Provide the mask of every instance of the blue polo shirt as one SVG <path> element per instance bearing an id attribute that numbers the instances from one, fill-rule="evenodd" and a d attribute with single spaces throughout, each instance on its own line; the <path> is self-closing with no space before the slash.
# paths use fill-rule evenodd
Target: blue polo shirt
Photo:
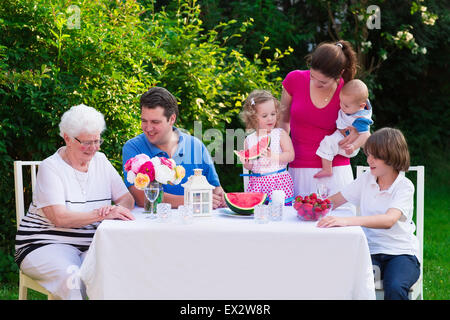
<path id="1" fill-rule="evenodd" d="M 179 185 L 163 185 L 164 191 L 171 194 L 180 195 L 184 195 L 184 189 L 181 185 L 187 181 L 188 177 L 194 174 L 194 169 L 198 168 L 203 169 L 202 173 L 207 179 L 210 184 L 216 187 L 221 185 L 211 157 L 205 145 L 197 138 L 181 131 L 177 128 L 173 126 L 173 130 L 177 132 L 179 136 L 178 145 L 176 151 L 172 157 L 177 165 L 182 165 L 186 171 L 186 175 Z M 148 140 L 144 133 L 142 133 L 126 142 L 122 149 L 122 168 L 127 160 L 141 153 L 147 154 L 151 158 L 156 156 L 170 158 L 166 152 L 161 150 L 151 143 Z M 123 168 L 124 180 L 127 187 L 132 186 L 126 179 L 126 172 Z"/>

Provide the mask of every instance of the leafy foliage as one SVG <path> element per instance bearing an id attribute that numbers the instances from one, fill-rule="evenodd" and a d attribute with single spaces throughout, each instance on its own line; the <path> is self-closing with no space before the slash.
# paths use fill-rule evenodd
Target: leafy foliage
<path id="1" fill-rule="evenodd" d="M 1 201 L 3 205 L 0 211 L 0 246 L 2 250 L 1 265 L 13 251 L 15 224 L 13 188 L 13 160 L 41 160 L 51 155 L 63 144 L 58 127 L 61 116 L 71 106 L 82 103 L 94 107 L 105 115 L 107 125 L 102 150 L 121 173 L 121 148 L 125 141 L 140 133 L 139 96 L 149 88 L 156 85 L 165 87 L 175 95 L 179 102 L 181 113 L 178 125 L 192 132 L 194 120 L 202 121 L 203 129 L 212 128 L 241 127 L 238 116 L 242 101 L 250 91 L 256 88 L 265 88 L 279 95 L 278 61 L 291 52 L 276 50 L 272 61 L 264 61 L 257 57 L 249 59 L 237 49 L 227 46 L 227 38 L 220 32 L 236 22 L 222 23 L 207 31 L 203 30 L 199 4 L 194 0 L 179 0 L 174 10 L 156 10 L 153 1 L 79 1 L 71 2 L 42 0 L 38 4 L 30 0 L 5 0 L 0 3 L 0 90 L 1 108 L 0 147 Z M 242 24 L 242 35 L 249 22 Z M 266 45 L 261 44 L 265 52 L 270 50 Z M 239 170 L 233 166 L 228 172 Z"/>

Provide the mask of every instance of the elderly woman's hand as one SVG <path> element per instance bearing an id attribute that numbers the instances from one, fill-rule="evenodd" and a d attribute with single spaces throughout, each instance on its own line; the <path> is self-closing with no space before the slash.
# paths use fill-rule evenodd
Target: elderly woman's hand
<path id="1" fill-rule="evenodd" d="M 105 206 L 98 209 L 96 209 L 96 212 L 100 217 L 104 217 L 108 215 L 111 210 L 114 206 L 112 205 L 107 205 L 109 206 Z"/>
<path id="2" fill-rule="evenodd" d="M 131 213 L 129 209 L 119 205 L 111 205 L 113 206 L 108 206 L 98 209 L 98 214 L 104 218 L 105 219 L 110 219 L 129 220 L 135 220 L 134 216 Z"/>

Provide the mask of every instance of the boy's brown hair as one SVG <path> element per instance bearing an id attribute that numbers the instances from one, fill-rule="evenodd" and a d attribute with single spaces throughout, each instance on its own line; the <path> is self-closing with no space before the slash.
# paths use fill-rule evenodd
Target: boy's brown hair
<path id="1" fill-rule="evenodd" d="M 383 128 L 378 130 L 369 137 L 364 146 L 364 151 L 366 155 L 371 154 L 374 158 L 383 160 L 388 165 L 393 167 L 397 171 L 408 171 L 410 164 L 410 157 L 407 143 L 404 136 L 400 130 L 392 128 Z"/>

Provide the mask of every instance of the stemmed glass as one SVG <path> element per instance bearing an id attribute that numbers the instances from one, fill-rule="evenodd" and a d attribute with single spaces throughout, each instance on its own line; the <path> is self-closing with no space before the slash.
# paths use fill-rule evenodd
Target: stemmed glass
<path id="1" fill-rule="evenodd" d="M 154 203 L 158 197 L 159 195 L 160 190 L 159 183 L 155 181 L 154 181 L 149 183 L 149 184 L 144 190 L 145 195 L 148 200 L 149 200 L 150 204 L 150 210 L 149 210 L 151 214 L 146 218 L 150 218 L 152 219 L 156 218 L 154 207 Z"/>

